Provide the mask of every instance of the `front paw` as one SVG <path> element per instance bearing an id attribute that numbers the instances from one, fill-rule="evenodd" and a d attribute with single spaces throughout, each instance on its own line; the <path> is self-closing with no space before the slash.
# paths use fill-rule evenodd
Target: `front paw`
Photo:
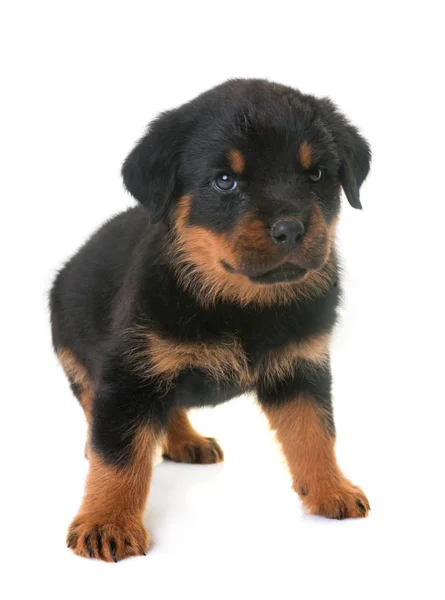
<path id="1" fill-rule="evenodd" d="M 114 519 L 107 516 L 80 514 L 74 519 L 69 528 L 67 536 L 67 546 L 80 556 L 99 559 L 109 562 L 117 561 L 130 556 L 144 555 L 150 544 L 149 535 L 141 523 L 137 520 L 131 517 L 120 516 Z"/>
<path id="2" fill-rule="evenodd" d="M 342 482 L 329 485 L 324 484 L 311 487 L 302 485 L 296 488 L 299 494 L 305 508 L 308 513 L 314 515 L 319 515 L 333 519 L 358 518 L 367 517 L 370 509 L 369 501 L 362 490 L 347 480 Z"/>

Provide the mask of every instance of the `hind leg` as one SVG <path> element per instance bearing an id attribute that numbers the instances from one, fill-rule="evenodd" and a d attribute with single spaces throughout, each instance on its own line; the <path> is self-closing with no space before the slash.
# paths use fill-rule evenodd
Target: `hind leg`
<path id="1" fill-rule="evenodd" d="M 177 409 L 171 412 L 168 424 L 166 441 L 163 450 L 163 456 L 168 459 L 178 462 L 208 464 L 216 463 L 222 461 L 224 457 L 222 449 L 216 441 L 212 438 L 207 438 L 199 434 L 193 427 L 189 420 L 186 409 Z"/>
<path id="2" fill-rule="evenodd" d="M 93 399 L 93 386 L 87 371 L 75 357 L 71 351 L 65 348 L 61 348 L 57 353 L 59 361 L 66 374 L 70 384 L 71 390 L 78 400 L 84 411 L 88 426 L 88 439 L 90 430 Z M 87 439 L 85 447 L 85 457 L 88 458 L 88 449 L 89 443 Z"/>

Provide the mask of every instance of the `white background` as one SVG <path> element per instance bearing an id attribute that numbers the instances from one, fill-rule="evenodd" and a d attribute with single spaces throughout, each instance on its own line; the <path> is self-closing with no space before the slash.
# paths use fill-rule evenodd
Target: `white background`
<path id="1" fill-rule="evenodd" d="M 254 598 L 377 598 L 443 598 L 444 520 L 443 473 L 444 332 L 443 301 L 444 154 L 443 31 L 438 2 L 321 2 L 223 3 L 43 2 L 4 2 L 1 19 L 1 187 L 2 453 L 0 544 L 3 598 L 133 597 Z M 192 417 L 199 431 L 219 438 L 227 460 L 218 466 L 161 464 L 156 469 L 145 519 L 155 544 L 148 556 L 110 565 L 77 557 L 65 548 L 65 531 L 80 502 L 87 464 L 83 457 L 85 430 L 84 418 L 51 351 L 46 294 L 56 270 L 100 223 L 132 202 L 123 190 L 119 172 L 123 158 L 156 112 L 178 105 L 219 82 L 234 76 L 266 77 L 317 95 L 329 95 L 371 141 L 374 157 L 371 174 L 362 191 L 363 212 L 354 211 L 344 202 L 339 240 L 346 270 L 344 307 L 333 350 L 338 459 L 345 473 L 366 491 L 373 508 L 369 519 L 339 522 L 304 516 L 265 421 L 251 398 L 240 398 L 216 409 L 197 412 Z"/>

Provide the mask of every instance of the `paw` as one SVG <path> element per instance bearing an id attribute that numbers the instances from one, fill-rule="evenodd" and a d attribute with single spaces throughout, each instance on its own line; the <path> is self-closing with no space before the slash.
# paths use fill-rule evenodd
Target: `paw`
<path id="1" fill-rule="evenodd" d="M 144 555 L 150 544 L 150 538 L 143 525 L 136 520 L 131 518 L 120 517 L 115 519 L 93 515 L 78 515 L 70 525 L 67 536 L 67 546 L 80 556 L 100 559 L 108 562 L 117 561 L 130 556 Z"/>
<path id="2" fill-rule="evenodd" d="M 346 480 L 346 481 L 334 486 L 319 486 L 315 490 L 302 486 L 297 489 L 306 510 L 309 514 L 322 516 L 333 519 L 358 518 L 368 516 L 370 509 L 369 501 L 363 491 L 358 487 Z"/>
<path id="3" fill-rule="evenodd" d="M 223 461 L 224 456 L 221 448 L 215 439 L 211 438 L 197 437 L 197 438 L 181 442 L 172 446 L 167 446 L 163 455 L 167 459 L 177 462 L 200 464 L 213 464 Z"/>

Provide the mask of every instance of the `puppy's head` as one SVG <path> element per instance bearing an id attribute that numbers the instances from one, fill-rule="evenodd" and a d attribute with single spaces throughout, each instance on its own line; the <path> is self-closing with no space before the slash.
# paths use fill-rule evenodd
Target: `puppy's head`
<path id="1" fill-rule="evenodd" d="M 125 161 L 122 172 L 126 187 L 149 211 L 154 222 L 162 219 L 169 223 L 174 234 L 173 246 L 178 262 L 191 268 L 210 286 L 249 289 L 284 286 L 300 281 L 323 267 L 328 259 L 339 209 L 341 186 L 353 208 L 361 208 L 359 190 L 369 170 L 370 152 L 368 144 L 328 99 L 317 99 L 284 86 L 260 80 L 232 80 L 205 93 L 186 105 L 158 117 Z"/>

